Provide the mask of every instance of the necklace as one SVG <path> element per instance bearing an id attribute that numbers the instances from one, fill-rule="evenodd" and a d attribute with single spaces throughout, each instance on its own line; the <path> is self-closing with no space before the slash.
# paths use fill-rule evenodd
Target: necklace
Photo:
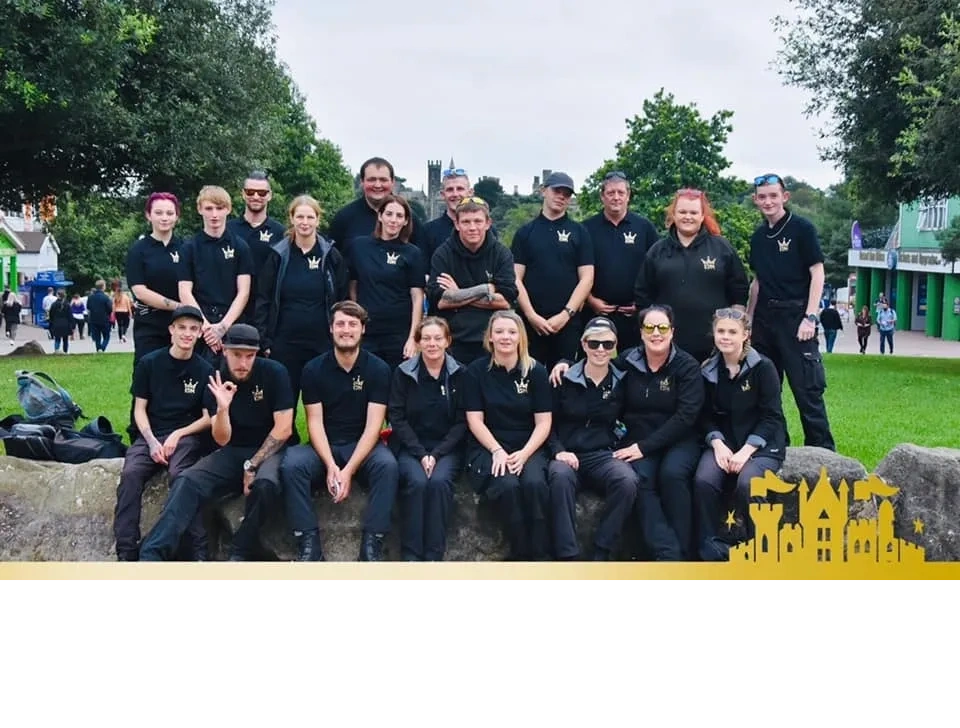
<path id="1" fill-rule="evenodd" d="M 787 215 L 782 224 L 780 224 L 773 234 L 766 233 L 767 239 L 773 239 L 778 238 L 781 234 L 783 230 L 792 218 L 792 210 Z"/>

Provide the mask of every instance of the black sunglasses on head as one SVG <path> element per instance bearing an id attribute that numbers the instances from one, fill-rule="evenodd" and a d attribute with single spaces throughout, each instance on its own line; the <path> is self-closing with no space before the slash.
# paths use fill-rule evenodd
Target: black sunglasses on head
<path id="1" fill-rule="evenodd" d="M 610 351 L 614 349 L 616 345 L 616 341 L 604 340 L 587 340 L 586 343 L 587 347 L 592 350 L 596 350 L 602 347 L 604 350 Z"/>
<path id="2" fill-rule="evenodd" d="M 769 174 L 765 175 L 759 176 L 754 179 L 754 186 L 758 187 L 771 184 L 777 184 L 784 185 L 781 177 L 775 174 Z"/>

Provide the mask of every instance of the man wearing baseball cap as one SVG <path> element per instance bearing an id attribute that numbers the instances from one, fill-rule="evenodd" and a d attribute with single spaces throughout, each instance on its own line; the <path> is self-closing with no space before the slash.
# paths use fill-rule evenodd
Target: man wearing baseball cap
<path id="1" fill-rule="evenodd" d="M 255 558 L 259 545 L 259 531 L 266 518 L 269 506 L 280 494 L 280 464 L 282 452 L 292 433 L 294 402 L 288 374 L 284 366 L 272 360 L 257 357 L 261 342 L 257 328 L 246 324 L 233 324 L 222 339 L 224 362 L 207 383 L 207 387 L 214 400 L 211 404 L 213 438 L 219 447 L 173 481 L 170 495 L 158 521 L 141 546 L 141 560 L 169 560 L 183 534 L 204 505 L 214 500 L 242 493 L 246 499 L 243 519 L 232 540 L 231 560 L 249 560 Z"/>
<path id="2" fill-rule="evenodd" d="M 139 556 L 142 495 L 147 481 L 160 469 L 167 468 L 171 483 L 209 451 L 210 413 L 214 398 L 205 386 L 214 371 L 212 366 L 195 352 L 195 343 L 201 335 L 204 314 L 196 307 L 181 305 L 172 312 L 169 330 L 171 346 L 148 353 L 137 364 L 133 377 L 134 415 L 138 433 L 126 454 L 117 493 L 114 523 L 117 559 L 121 561 L 137 561 Z M 194 560 L 207 560 L 207 545 L 202 520 L 197 517 L 190 529 Z"/>
<path id="3" fill-rule="evenodd" d="M 542 185 L 543 201 L 542 210 L 536 218 L 519 229 L 514 237 L 511 249 L 514 257 L 519 307 L 526 321 L 530 354 L 549 369 L 561 359 L 577 359 L 579 354 L 580 312 L 593 286 L 594 274 L 594 252 L 591 237 L 584 226 L 568 217 L 567 209 L 575 191 L 572 177 L 562 172 L 552 172 Z"/>

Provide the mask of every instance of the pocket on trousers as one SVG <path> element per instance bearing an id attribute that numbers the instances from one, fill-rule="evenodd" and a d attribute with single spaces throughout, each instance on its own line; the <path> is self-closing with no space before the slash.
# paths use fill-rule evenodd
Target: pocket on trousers
<path id="1" fill-rule="evenodd" d="M 813 352 L 802 352 L 803 360 L 804 382 L 807 390 L 810 391 L 820 393 L 824 392 L 826 388 L 826 379 L 821 355 L 819 351 Z"/>

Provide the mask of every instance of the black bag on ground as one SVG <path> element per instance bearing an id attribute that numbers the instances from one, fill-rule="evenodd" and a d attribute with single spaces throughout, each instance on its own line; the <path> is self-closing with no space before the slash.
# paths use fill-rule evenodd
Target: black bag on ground
<path id="1" fill-rule="evenodd" d="M 24 422 L 36 424 L 49 424 L 58 428 L 74 428 L 77 419 L 83 416 L 81 409 L 72 399 L 68 392 L 46 373 L 17 370 L 15 374 L 17 382 L 17 398 L 24 411 Z"/>
<path id="2" fill-rule="evenodd" d="M 56 434 L 56 428 L 50 425 L 24 423 L 20 415 L 11 415 L 0 421 L 0 439 L 4 444 L 5 451 L 8 456 L 34 460 L 47 461 L 55 460 L 53 449 L 53 441 Z"/>
<path id="3" fill-rule="evenodd" d="M 78 464 L 97 459 L 123 458 L 128 447 L 122 443 L 121 435 L 113 431 L 111 423 L 106 417 L 100 416 L 78 431 L 64 428 L 57 432 L 52 442 L 53 459 L 59 462 Z"/>

